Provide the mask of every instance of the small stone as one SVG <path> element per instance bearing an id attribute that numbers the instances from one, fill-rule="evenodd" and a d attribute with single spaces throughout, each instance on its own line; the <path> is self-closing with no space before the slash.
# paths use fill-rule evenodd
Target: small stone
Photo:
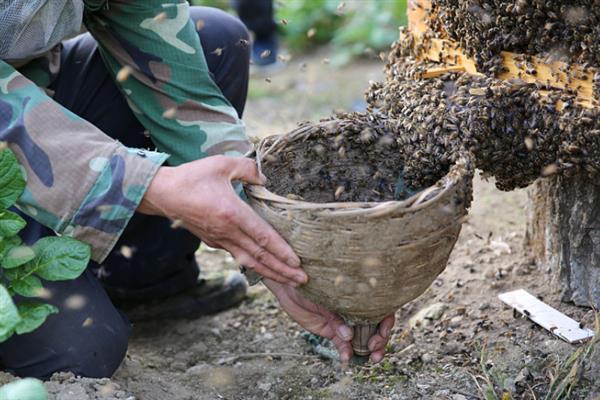
<path id="1" fill-rule="evenodd" d="M 418 311 L 414 316 L 410 318 L 409 323 L 410 328 L 414 328 L 418 326 L 427 325 L 432 321 L 440 319 L 445 311 L 449 307 L 444 303 L 435 303 Z"/>
<path id="2" fill-rule="evenodd" d="M 171 363 L 170 366 L 173 370 L 180 371 L 185 371 L 187 366 L 186 365 L 184 362 L 179 361 L 175 361 Z"/>
<path id="3" fill-rule="evenodd" d="M 431 363 L 434 359 L 434 357 L 429 353 L 425 353 L 420 356 L 421 361 L 425 364 L 427 364 Z"/>
<path id="4" fill-rule="evenodd" d="M 449 326 L 453 328 L 455 328 L 459 326 L 463 319 L 463 317 L 461 316 L 456 316 L 452 318 L 451 318 L 449 322 Z"/>
<path id="5" fill-rule="evenodd" d="M 186 370 L 186 374 L 193 375 L 201 375 L 205 373 L 210 367 L 208 364 L 199 364 L 191 367 Z"/>
<path id="6" fill-rule="evenodd" d="M 272 384 L 273 383 L 266 382 L 262 382 L 258 384 L 259 391 L 260 390 L 264 392 L 268 392 L 271 390 Z"/>
<path id="7" fill-rule="evenodd" d="M 208 346 L 203 342 L 196 342 L 190 349 L 190 351 L 196 354 L 199 354 L 206 353 L 208 349 Z"/>
<path id="8" fill-rule="evenodd" d="M 452 355 L 461 353 L 464 349 L 462 346 L 455 342 L 451 342 L 444 345 L 441 350 L 443 354 L 448 355 Z"/>
<path id="9" fill-rule="evenodd" d="M 516 275 L 521 276 L 529 275 L 531 272 L 527 267 L 521 266 L 515 270 Z"/>
<path id="10" fill-rule="evenodd" d="M 80 400 L 86 400 L 90 399 L 83 385 L 77 383 L 75 384 L 70 384 L 63 390 L 56 395 L 56 400 L 71 400 L 75 399 Z"/>

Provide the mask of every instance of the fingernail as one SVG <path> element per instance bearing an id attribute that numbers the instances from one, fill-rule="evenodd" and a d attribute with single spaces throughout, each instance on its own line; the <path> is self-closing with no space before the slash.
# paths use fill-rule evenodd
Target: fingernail
<path id="1" fill-rule="evenodd" d="M 345 325 L 341 325 L 337 330 L 338 335 L 344 340 L 348 341 L 349 340 L 352 338 L 353 332 L 351 328 Z"/>
<path id="2" fill-rule="evenodd" d="M 343 363 L 345 363 L 349 361 L 350 359 L 350 355 L 346 353 L 341 353 L 340 356 L 340 361 Z"/>
<path id="3" fill-rule="evenodd" d="M 260 173 L 260 178 L 261 184 L 265 185 L 267 181 L 267 177 L 262 173 Z"/>
<path id="4" fill-rule="evenodd" d="M 288 258 L 288 265 L 297 268 L 301 266 L 301 262 L 299 258 L 295 257 L 292 257 Z"/>
<path id="5" fill-rule="evenodd" d="M 389 337 L 391 332 L 391 328 L 385 328 L 382 333 L 384 338 L 388 338 Z"/>
<path id="6" fill-rule="evenodd" d="M 308 280 L 308 278 L 306 274 L 302 273 L 299 273 L 295 275 L 295 279 L 297 283 L 303 284 L 307 282 Z"/>

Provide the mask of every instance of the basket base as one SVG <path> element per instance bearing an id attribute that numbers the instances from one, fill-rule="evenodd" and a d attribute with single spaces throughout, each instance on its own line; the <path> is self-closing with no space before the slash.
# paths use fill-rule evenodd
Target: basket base
<path id="1" fill-rule="evenodd" d="M 377 331 L 379 324 L 367 324 L 363 325 L 354 325 L 354 333 L 352 341 L 352 345 L 354 352 L 357 356 L 368 356 L 371 352 L 368 347 L 368 341 Z"/>

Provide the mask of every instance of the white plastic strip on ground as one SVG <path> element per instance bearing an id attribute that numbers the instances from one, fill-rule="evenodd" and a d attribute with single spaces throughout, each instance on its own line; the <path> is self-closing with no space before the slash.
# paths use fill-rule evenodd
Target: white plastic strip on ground
<path id="1" fill-rule="evenodd" d="M 500 300 L 520 313 L 526 316 L 531 320 L 549 331 L 558 337 L 570 343 L 580 343 L 593 337 L 594 333 L 592 330 L 582 327 L 580 323 L 563 314 L 540 300 L 523 289 L 519 289 L 514 291 L 503 293 L 498 296 Z"/>

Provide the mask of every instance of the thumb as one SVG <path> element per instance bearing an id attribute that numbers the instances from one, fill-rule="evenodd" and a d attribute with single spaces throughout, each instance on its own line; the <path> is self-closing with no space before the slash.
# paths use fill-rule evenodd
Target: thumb
<path id="1" fill-rule="evenodd" d="M 229 179 L 232 181 L 241 181 L 245 183 L 253 184 L 258 185 L 264 185 L 268 179 L 261 173 L 260 173 L 254 160 L 246 158 L 233 158 L 231 162 L 231 167 L 229 170 Z"/>

